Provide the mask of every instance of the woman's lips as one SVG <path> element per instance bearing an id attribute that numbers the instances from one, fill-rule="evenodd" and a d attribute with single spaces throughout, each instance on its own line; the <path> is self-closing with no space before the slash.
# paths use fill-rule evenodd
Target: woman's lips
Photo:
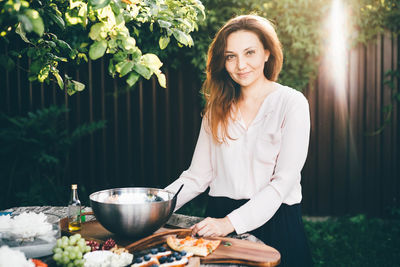
<path id="1" fill-rule="evenodd" d="M 247 72 L 243 73 L 237 73 L 237 76 L 242 79 L 245 78 L 247 78 L 249 76 L 250 72 Z"/>

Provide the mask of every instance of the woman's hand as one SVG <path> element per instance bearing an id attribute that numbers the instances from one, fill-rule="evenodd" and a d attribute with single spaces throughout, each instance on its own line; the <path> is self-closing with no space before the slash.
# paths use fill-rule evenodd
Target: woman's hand
<path id="1" fill-rule="evenodd" d="M 225 236 L 234 231 L 234 228 L 228 217 L 225 217 L 220 219 L 207 217 L 207 218 L 196 224 L 191 227 L 193 236 L 194 235 L 203 236 L 208 236 L 212 237 L 217 236 Z"/>

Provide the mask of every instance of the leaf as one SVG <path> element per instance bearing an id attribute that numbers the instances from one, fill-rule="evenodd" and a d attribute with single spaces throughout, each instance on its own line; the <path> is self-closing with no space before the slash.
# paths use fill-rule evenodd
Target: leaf
<path id="1" fill-rule="evenodd" d="M 105 26 L 105 24 L 101 22 L 94 24 L 91 28 L 89 33 L 89 37 L 93 40 L 99 41 L 102 40 L 101 35 L 100 35 L 103 30 L 103 29 Z"/>
<path id="2" fill-rule="evenodd" d="M 118 62 L 125 60 L 127 57 L 127 53 L 123 51 L 121 51 L 117 52 L 117 53 L 113 55 L 113 59 Z"/>
<path id="3" fill-rule="evenodd" d="M 143 55 L 141 60 L 144 64 L 145 65 L 149 68 L 155 72 L 159 70 L 159 69 L 163 64 L 157 56 L 157 55 L 149 53 L 144 55 Z"/>
<path id="4" fill-rule="evenodd" d="M 116 69 L 115 68 L 115 64 L 114 66 L 112 58 L 109 62 L 108 69 L 109 74 L 114 78 Z"/>
<path id="5" fill-rule="evenodd" d="M 170 41 L 170 38 L 167 36 L 161 36 L 159 40 L 159 46 L 161 50 L 162 48 L 162 50 L 166 48 L 168 45 Z"/>
<path id="6" fill-rule="evenodd" d="M 122 77 L 129 73 L 132 69 L 134 65 L 135 64 L 131 61 L 126 61 L 118 63 L 115 67 L 116 71 L 120 73 L 120 75 L 118 76 Z"/>
<path id="7" fill-rule="evenodd" d="M 76 91 L 83 91 L 85 89 L 85 85 L 84 84 L 74 80 L 72 80 L 72 82 L 74 85 L 74 87 Z"/>
<path id="8" fill-rule="evenodd" d="M 74 85 L 71 83 L 69 83 L 66 87 L 67 93 L 70 97 L 71 96 L 77 92 L 74 88 Z"/>
<path id="9" fill-rule="evenodd" d="M 230 247 L 228 246 L 232 246 L 232 243 L 230 242 L 225 242 L 224 245 L 225 246 Z"/>
<path id="10" fill-rule="evenodd" d="M 81 1 L 75 1 L 71 0 L 69 1 L 70 3 L 70 9 L 73 9 L 77 7 L 80 7 L 87 4 Z"/>
<path id="11" fill-rule="evenodd" d="M 58 85 L 62 91 L 64 88 L 64 83 L 62 77 L 60 75 L 57 71 L 53 71 L 52 73 L 56 78 Z"/>
<path id="12" fill-rule="evenodd" d="M 95 10 L 98 9 L 102 8 L 110 4 L 110 0 L 89 0 L 89 5 L 91 5 Z"/>
<path id="13" fill-rule="evenodd" d="M 116 39 L 109 39 L 108 42 L 108 46 L 110 49 L 114 49 L 117 48 L 118 44 Z"/>
<path id="14" fill-rule="evenodd" d="M 180 43 L 187 46 L 192 46 L 193 42 L 192 38 L 187 34 L 179 30 L 175 29 L 173 29 L 173 34 L 176 40 Z"/>
<path id="15" fill-rule="evenodd" d="M 158 19 L 160 20 L 157 21 L 160 27 L 163 28 L 170 28 L 172 25 L 170 22 Z"/>
<path id="16" fill-rule="evenodd" d="M 65 13 L 65 17 L 68 23 L 72 25 L 76 25 L 77 24 L 82 23 L 82 19 L 79 17 L 74 16 L 70 14 L 72 12 L 68 11 Z"/>
<path id="17" fill-rule="evenodd" d="M 37 77 L 37 78 L 39 82 L 44 82 L 45 78 L 46 80 L 49 74 L 50 68 L 50 67 L 51 66 L 47 65 L 41 69 Z"/>
<path id="18" fill-rule="evenodd" d="M 139 64 L 135 64 L 133 67 L 134 72 L 135 71 L 142 76 L 148 80 L 148 78 L 149 80 L 152 74 L 151 70 L 147 67 L 143 65 Z"/>
<path id="19" fill-rule="evenodd" d="M 111 2 L 110 3 L 111 7 L 113 12 L 114 12 L 115 15 L 118 15 L 122 12 L 120 11 L 122 7 L 119 1 L 113 1 Z"/>
<path id="20" fill-rule="evenodd" d="M 158 79 L 158 81 L 161 87 L 166 88 L 166 78 L 165 74 L 164 74 L 160 72 L 155 72 L 156 75 Z"/>
<path id="21" fill-rule="evenodd" d="M 140 77 L 137 73 L 133 72 L 132 71 L 129 75 L 128 79 L 126 80 L 127 84 L 131 87 L 137 82 Z"/>
<path id="22" fill-rule="evenodd" d="M 50 19 L 54 21 L 60 29 L 64 30 L 65 28 L 65 23 L 63 19 L 61 18 L 63 17 L 58 16 L 58 15 L 51 12 L 48 12 L 47 14 L 50 18 Z"/>
<path id="23" fill-rule="evenodd" d="M 21 25 L 21 22 L 17 27 L 15 31 L 21 38 L 24 42 L 28 43 L 32 43 L 27 39 L 26 34 L 26 33 Z"/>
<path id="24" fill-rule="evenodd" d="M 24 32 L 31 32 L 33 30 L 33 26 L 31 20 L 27 17 L 29 16 L 23 15 L 18 15 L 18 19 L 20 22 L 21 27 L 22 25 L 21 29 L 22 28 Z"/>
<path id="25" fill-rule="evenodd" d="M 132 37 L 127 37 L 122 40 L 122 44 L 125 49 L 127 50 L 131 50 L 135 48 L 136 44 L 136 40 Z"/>
<path id="26" fill-rule="evenodd" d="M 32 30 L 40 36 L 42 36 L 44 32 L 44 25 L 42 19 L 39 15 L 38 11 L 32 9 L 28 9 L 25 13 L 31 22 L 32 26 Z"/>
<path id="27" fill-rule="evenodd" d="M 74 59 L 76 57 L 76 53 L 71 47 L 68 43 L 62 40 L 57 39 L 56 41 L 55 39 L 55 41 L 59 47 L 63 50 L 68 54 L 70 58 Z"/>
<path id="28" fill-rule="evenodd" d="M 107 48 L 107 41 L 105 40 L 100 40 L 102 41 L 97 41 L 90 46 L 89 53 L 89 57 L 93 60 L 95 60 L 103 56 Z"/>

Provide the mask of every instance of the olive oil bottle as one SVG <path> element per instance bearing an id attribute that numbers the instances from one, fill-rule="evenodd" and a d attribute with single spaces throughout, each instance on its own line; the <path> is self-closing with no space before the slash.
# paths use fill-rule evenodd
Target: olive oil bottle
<path id="1" fill-rule="evenodd" d="M 69 231 L 77 231 L 81 229 L 81 203 L 79 199 L 77 190 L 77 186 L 76 184 L 72 184 L 71 188 L 72 190 L 71 195 L 71 199 L 68 205 L 68 227 Z"/>

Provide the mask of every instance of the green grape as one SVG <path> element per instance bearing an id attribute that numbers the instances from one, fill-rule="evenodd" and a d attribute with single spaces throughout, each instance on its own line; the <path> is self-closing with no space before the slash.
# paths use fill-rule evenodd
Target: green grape
<path id="1" fill-rule="evenodd" d="M 67 267 L 75 267 L 73 262 L 69 262 L 67 265 Z"/>
<path id="2" fill-rule="evenodd" d="M 61 260 L 61 263 L 66 264 L 69 262 L 69 257 L 67 256 L 63 256 Z"/>
<path id="3" fill-rule="evenodd" d="M 76 244 L 77 240 L 75 236 L 71 236 L 69 240 L 69 245 L 72 246 Z"/>
<path id="4" fill-rule="evenodd" d="M 76 259 L 77 257 L 76 258 L 77 254 L 75 252 L 71 251 L 70 253 L 69 251 L 69 258 L 72 260 Z"/>
<path id="5" fill-rule="evenodd" d="M 62 243 L 62 239 L 58 239 L 56 243 L 57 248 L 58 247 L 61 247 Z"/>
<path id="6" fill-rule="evenodd" d="M 65 257 L 69 257 L 69 252 L 66 250 L 64 250 L 62 254 L 64 258 Z"/>
<path id="7" fill-rule="evenodd" d="M 62 254 L 60 253 L 56 253 L 55 255 L 54 253 L 53 259 L 57 262 L 61 260 L 62 256 Z"/>
<path id="8" fill-rule="evenodd" d="M 86 244 L 84 239 L 80 239 L 77 243 L 79 247 L 84 247 Z"/>
<path id="9" fill-rule="evenodd" d="M 61 247 L 64 248 L 66 248 L 69 244 L 68 240 L 63 240 L 62 243 Z"/>
<path id="10" fill-rule="evenodd" d="M 75 261 L 74 259 L 74 265 L 77 266 L 83 266 L 84 264 L 84 260 L 80 259 L 76 259 Z"/>
<path id="11" fill-rule="evenodd" d="M 91 251 L 91 247 L 90 246 L 86 246 L 86 250 L 83 252 L 90 252 Z"/>
<path id="12" fill-rule="evenodd" d="M 61 254 L 63 252 L 62 248 L 61 248 L 58 246 L 56 246 L 53 250 L 54 254 L 59 254 L 57 253 Z"/>
<path id="13" fill-rule="evenodd" d="M 81 248 L 78 246 L 74 246 L 72 251 L 75 253 L 77 253 L 81 251 Z"/>

